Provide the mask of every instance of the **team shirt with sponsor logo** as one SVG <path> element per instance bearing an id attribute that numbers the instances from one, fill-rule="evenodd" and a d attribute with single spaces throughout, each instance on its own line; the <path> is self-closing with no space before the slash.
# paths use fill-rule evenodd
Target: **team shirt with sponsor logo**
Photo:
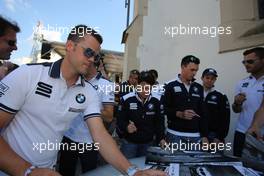
<path id="1" fill-rule="evenodd" d="M 208 120 L 206 112 L 206 108 L 204 103 L 204 99 L 203 92 L 204 94 L 203 86 L 196 82 L 191 82 L 190 85 L 187 85 L 182 82 L 179 75 L 173 80 L 165 84 L 164 89 L 165 89 L 164 96 L 162 99 L 164 104 L 165 113 L 168 119 L 168 127 L 167 131 L 172 134 L 179 136 L 196 137 L 201 137 L 199 136 L 206 137 L 208 134 Z M 176 111 L 183 111 L 191 109 L 199 115 L 190 120 L 183 119 L 176 116 Z"/>
<path id="2" fill-rule="evenodd" d="M 33 165 L 40 167 L 53 167 L 56 161 L 57 153 L 59 149 L 61 140 L 64 133 L 69 127 L 70 123 L 79 113 L 83 113 L 84 120 L 91 118 L 100 116 L 100 102 L 95 89 L 80 76 L 75 84 L 69 87 L 68 88 L 64 78 L 62 77 L 60 69 L 62 61 L 62 59 L 52 63 L 48 63 L 32 65 L 23 65 L 10 74 L 1 81 L 0 88 L 1 95 L 0 102 L 0 109 L 15 115 L 11 122 L 1 133 L 1 134 L 6 141 L 15 152 Z"/>
<path id="3" fill-rule="evenodd" d="M 236 86 L 235 91 L 235 95 L 239 94 L 240 93 L 245 93 L 246 95 L 246 99 L 243 103 L 242 107 L 242 111 L 240 113 L 238 121 L 236 128 L 237 131 L 244 133 L 247 131 L 251 124 L 254 116 L 254 114 L 260 106 L 263 98 L 264 86 L 264 76 L 260 77 L 257 81 L 254 76 L 250 76 L 246 78 L 241 80 Z"/>
<path id="4" fill-rule="evenodd" d="M 98 73 L 95 77 L 90 80 L 89 81 L 97 91 L 101 104 L 102 105 L 110 105 L 114 105 L 114 88 L 115 88 L 113 83 L 103 78 L 101 74 Z M 83 114 L 79 114 L 78 117 L 74 119 L 70 126 L 69 130 L 66 131 L 65 136 L 76 142 L 83 143 L 92 143 L 93 141 L 89 130 L 86 123 L 83 120 Z M 101 105 L 101 109 L 103 108 L 103 106 L 102 107 Z"/>

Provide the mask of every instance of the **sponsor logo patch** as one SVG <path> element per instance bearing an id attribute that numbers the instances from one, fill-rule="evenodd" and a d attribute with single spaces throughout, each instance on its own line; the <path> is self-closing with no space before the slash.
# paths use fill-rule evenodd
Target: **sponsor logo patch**
<path id="1" fill-rule="evenodd" d="M 174 92 L 177 93 L 178 92 L 182 92 L 182 90 L 180 86 L 175 86 L 174 88 Z"/>
<path id="2" fill-rule="evenodd" d="M 155 112 L 146 112 L 146 115 L 155 115 Z"/>
<path id="3" fill-rule="evenodd" d="M 154 106 L 153 104 L 149 104 L 148 107 L 149 110 L 153 110 Z"/>
<path id="4" fill-rule="evenodd" d="M 137 110 L 137 103 L 130 103 L 130 109 L 133 110 Z"/>
<path id="5" fill-rule="evenodd" d="M 78 94 L 76 97 L 76 101 L 81 104 L 85 102 L 86 98 L 83 94 Z"/>
<path id="6" fill-rule="evenodd" d="M 200 95 L 198 94 L 192 94 L 193 97 L 200 97 Z"/>
<path id="7" fill-rule="evenodd" d="M 245 83 L 244 84 L 243 82 L 242 87 L 248 87 L 249 83 L 247 82 Z"/>
<path id="8" fill-rule="evenodd" d="M 79 109 L 70 107 L 68 111 L 71 112 L 76 112 L 77 113 L 84 112 L 85 109 Z"/>
<path id="9" fill-rule="evenodd" d="M 2 82 L 0 82 L 0 90 L 1 92 L 5 92 L 10 88 Z"/>

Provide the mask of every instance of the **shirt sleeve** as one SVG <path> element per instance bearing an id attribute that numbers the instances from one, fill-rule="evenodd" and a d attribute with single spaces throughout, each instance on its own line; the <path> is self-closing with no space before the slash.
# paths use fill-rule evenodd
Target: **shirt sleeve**
<path id="1" fill-rule="evenodd" d="M 156 129 L 155 131 L 157 136 L 156 137 L 156 143 L 159 144 L 159 142 L 163 139 L 165 139 L 165 123 L 164 110 L 164 106 L 160 103 L 162 102 L 158 101 L 156 109 L 155 127 Z"/>
<path id="2" fill-rule="evenodd" d="M 219 104 L 220 113 L 218 125 L 217 135 L 218 139 L 223 140 L 228 135 L 230 120 L 230 105 L 228 99 L 226 95 L 221 95 L 221 98 Z"/>
<path id="3" fill-rule="evenodd" d="M 122 97 L 120 103 L 120 104 L 118 108 L 117 117 L 117 127 L 116 129 L 118 134 L 123 137 L 127 134 L 127 127 L 129 123 L 129 118 L 128 120 L 129 116 L 128 114 L 129 112 L 127 105 L 126 107 L 126 102 L 125 102 Z"/>
<path id="4" fill-rule="evenodd" d="M 89 96 L 87 98 L 88 103 L 87 103 L 88 105 L 84 112 L 84 120 L 86 120 L 90 118 L 97 117 L 101 116 L 100 108 L 101 103 L 99 99 L 99 97 L 96 91 L 92 86 L 87 84 L 86 86 L 88 87 Z"/>
<path id="5" fill-rule="evenodd" d="M 6 112 L 13 114 L 20 110 L 24 103 L 27 95 L 30 90 L 29 91 L 30 81 L 30 75 L 31 77 L 29 66 L 25 65 L 23 65 L 18 68 L 9 74 L 3 79 L 0 82 L 0 109 Z"/>
<path id="6" fill-rule="evenodd" d="M 108 82 L 104 87 L 105 87 L 102 93 L 103 93 L 102 98 L 102 104 L 104 105 L 111 104 L 109 105 L 114 105 L 114 99 L 115 91 L 114 93 L 115 89 L 114 84 L 112 82 Z"/>
<path id="7" fill-rule="evenodd" d="M 174 96 L 173 95 L 173 90 L 169 85 L 165 85 L 164 89 L 165 89 L 164 95 L 162 96 L 161 101 L 164 106 L 164 110 L 165 114 L 169 120 L 175 120 L 171 117 L 176 117 L 176 111 L 177 111 L 176 107 L 174 107 L 172 103 L 173 101 Z"/>
<path id="8" fill-rule="evenodd" d="M 209 116 L 208 118 L 208 113 L 209 115 L 207 107 L 204 101 L 203 100 L 203 95 L 201 99 L 200 98 L 200 103 L 198 105 L 199 108 L 198 109 L 200 110 L 200 114 L 199 115 L 201 116 L 199 122 L 199 130 L 202 138 L 203 137 L 208 137 L 208 132 L 209 132 L 208 127 L 209 121 L 208 123 Z"/>

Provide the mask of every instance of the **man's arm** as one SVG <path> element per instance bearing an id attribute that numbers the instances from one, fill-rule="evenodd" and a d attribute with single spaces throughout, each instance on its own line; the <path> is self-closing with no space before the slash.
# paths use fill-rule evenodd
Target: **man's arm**
<path id="1" fill-rule="evenodd" d="M 11 175 L 19 176 L 23 176 L 26 169 L 30 167 L 31 165 L 14 152 L 11 148 L 6 142 L 2 136 L 0 136 L 0 170 L 1 170 Z M 13 114 L 8 113 L 4 111 L 0 110 L 0 128 L 2 128 L 6 126 L 12 120 L 13 116 Z"/>
<path id="2" fill-rule="evenodd" d="M 261 139 L 261 133 L 260 135 L 261 129 L 264 125 L 264 97 L 263 97 L 261 105 L 259 109 L 255 112 L 253 121 L 250 128 L 249 127 L 248 131 L 250 134 L 254 134 L 258 136 L 256 137 L 259 139 Z"/>
<path id="3" fill-rule="evenodd" d="M 164 107 L 159 100 L 157 107 L 158 106 L 157 108 L 156 106 L 156 116 L 154 120 L 155 120 L 155 125 L 156 131 L 155 129 L 156 135 L 156 139 L 157 144 L 158 144 L 162 143 L 165 138 L 165 122 L 164 111 Z"/>
<path id="4" fill-rule="evenodd" d="M 109 104 L 103 104 L 103 109 L 101 110 L 101 114 L 104 121 L 108 123 L 112 122 L 113 118 L 113 110 L 114 106 Z"/>
<path id="5" fill-rule="evenodd" d="M 102 120 L 98 117 L 87 119 L 86 122 L 93 138 L 95 142 L 98 142 L 100 147 L 99 150 L 101 154 L 107 162 L 111 164 L 116 168 L 123 173 L 131 165 L 121 153 L 118 149 L 118 148 L 116 144 L 112 138 L 106 130 L 102 122 Z"/>
<path id="6" fill-rule="evenodd" d="M 175 119 L 171 117 L 174 117 L 178 115 L 178 113 L 176 112 L 183 113 L 179 111 L 177 111 L 176 107 L 173 106 L 173 98 L 174 98 L 173 94 L 173 90 L 169 85 L 165 85 L 164 88 L 165 91 L 164 94 L 161 99 L 161 102 L 164 106 L 164 114 L 166 114 L 168 119 L 171 120 Z"/>
<path id="7" fill-rule="evenodd" d="M 219 117 L 217 132 L 217 139 L 220 139 L 218 140 L 223 141 L 226 137 L 228 134 L 230 122 L 230 105 L 228 99 L 226 95 L 221 95 L 220 101 L 219 104 L 220 113 L 218 117 Z"/>
<path id="8" fill-rule="evenodd" d="M 33 164 L 31 164 L 22 158 L 14 151 L 12 149 L 2 136 L 0 136 L 0 170 L 9 175 L 16 176 L 24 176 L 26 170 Z M 50 169 L 42 168 L 35 168 L 37 169 L 33 169 L 30 175 L 31 176 L 61 176 L 61 175 L 54 171 Z M 13 118 L 13 114 L 8 113 L 4 111 L 0 110 L 0 128 L 2 128 L 9 124 Z"/>
<path id="9" fill-rule="evenodd" d="M 125 103 L 123 99 L 123 97 L 120 101 L 120 105 L 119 103 L 117 114 L 116 113 L 117 119 L 117 126 L 116 130 L 118 131 L 119 135 L 123 136 L 127 134 L 127 128 L 129 124 L 128 114 L 128 110 L 126 108 Z"/>
<path id="10" fill-rule="evenodd" d="M 108 163 L 112 165 L 122 173 L 126 173 L 127 169 L 131 166 L 131 164 L 124 156 L 120 151 L 118 147 L 113 139 L 106 130 L 104 126 L 100 117 L 94 117 L 86 120 L 86 122 L 93 138 L 95 142 L 99 142 L 99 151 L 100 153 Z M 135 176 L 146 175 L 153 176 L 151 175 L 161 176 L 165 176 L 165 173 L 160 171 L 146 170 L 148 171 L 140 171 L 136 172 Z"/>

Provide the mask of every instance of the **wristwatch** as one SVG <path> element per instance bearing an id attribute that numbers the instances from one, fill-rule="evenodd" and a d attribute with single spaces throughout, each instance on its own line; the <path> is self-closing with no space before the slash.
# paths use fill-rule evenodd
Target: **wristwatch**
<path id="1" fill-rule="evenodd" d="M 30 175 L 33 170 L 34 169 L 38 167 L 32 165 L 31 167 L 30 165 L 29 169 L 28 167 L 24 173 L 24 176 L 29 176 L 29 173 Z"/>
<path id="2" fill-rule="evenodd" d="M 134 175 L 138 170 L 139 172 L 139 168 L 135 165 L 132 165 L 127 169 L 126 174 L 126 176 L 134 176 Z"/>

